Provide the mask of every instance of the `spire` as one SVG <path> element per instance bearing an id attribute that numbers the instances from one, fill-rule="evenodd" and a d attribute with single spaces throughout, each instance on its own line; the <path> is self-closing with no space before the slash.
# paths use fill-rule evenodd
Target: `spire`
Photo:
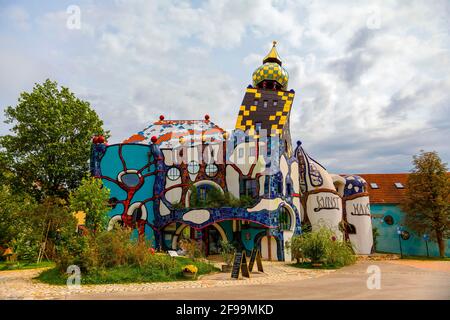
<path id="1" fill-rule="evenodd" d="M 273 41 L 273 47 L 263 60 L 263 63 L 270 62 L 274 62 L 280 65 L 281 67 L 282 63 L 282 62 L 280 58 L 276 49 L 276 47 L 277 41 Z"/>

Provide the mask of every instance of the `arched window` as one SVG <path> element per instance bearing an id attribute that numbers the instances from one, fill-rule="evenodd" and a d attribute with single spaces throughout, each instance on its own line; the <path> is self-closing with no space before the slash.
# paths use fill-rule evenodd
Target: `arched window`
<path id="1" fill-rule="evenodd" d="M 279 225 L 281 230 L 290 230 L 292 225 L 291 217 L 290 213 L 287 208 L 283 207 L 281 207 L 279 217 Z"/>

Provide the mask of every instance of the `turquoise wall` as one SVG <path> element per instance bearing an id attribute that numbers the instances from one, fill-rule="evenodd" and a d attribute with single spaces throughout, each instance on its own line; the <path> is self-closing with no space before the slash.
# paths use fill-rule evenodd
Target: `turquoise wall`
<path id="1" fill-rule="evenodd" d="M 400 253 L 400 248 L 399 237 L 397 233 L 397 227 L 405 225 L 403 221 L 405 214 L 398 205 L 384 204 L 372 204 L 371 207 L 372 221 L 373 227 L 377 228 L 380 234 L 377 238 L 376 251 L 379 252 Z M 401 239 L 402 250 L 404 255 L 425 256 L 427 255 L 426 244 L 423 238 L 404 227 L 402 228 L 410 233 L 410 238 L 406 240 Z M 429 256 L 439 256 L 439 249 L 437 243 L 430 240 L 428 242 Z M 383 217 L 387 215 L 392 215 L 394 224 L 390 225 L 383 221 Z M 446 256 L 450 258 L 450 240 L 447 240 Z"/>
<path id="2" fill-rule="evenodd" d="M 110 197 L 116 197 L 119 201 L 123 201 L 127 200 L 130 191 L 122 189 L 118 184 L 106 179 L 107 178 L 117 181 L 119 173 L 125 170 L 120 158 L 120 154 L 126 165 L 126 170 L 136 170 L 138 171 L 144 167 L 150 162 L 154 161 L 153 155 L 149 153 L 150 149 L 148 145 L 134 144 L 123 144 L 120 153 L 120 145 L 114 145 L 108 146 L 102 159 L 100 165 L 103 185 L 110 190 Z M 146 201 L 144 205 L 147 212 L 147 221 L 153 225 L 155 217 L 153 205 L 153 201 L 147 201 L 153 196 L 155 180 L 155 175 L 144 176 L 144 182 L 140 188 L 134 193 L 130 200 L 130 206 L 137 202 L 142 202 Z M 124 214 L 125 209 L 123 203 L 118 203 L 117 206 L 108 213 L 110 217 Z M 147 240 L 154 242 L 154 231 L 147 225 L 145 228 L 145 236 Z M 157 169 L 153 163 L 150 167 L 143 170 L 142 175 L 153 173 Z M 137 230 L 133 230 L 132 238 L 137 238 L 138 234 Z"/>

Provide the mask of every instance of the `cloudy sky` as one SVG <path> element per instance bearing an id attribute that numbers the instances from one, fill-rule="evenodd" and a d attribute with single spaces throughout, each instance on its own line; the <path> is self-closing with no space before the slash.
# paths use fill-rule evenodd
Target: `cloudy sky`
<path id="1" fill-rule="evenodd" d="M 291 118 L 292 140 L 301 140 L 308 153 L 333 172 L 348 173 L 407 172 L 411 167 L 411 156 L 421 149 L 438 151 L 445 162 L 450 162 L 450 1 L 381 1 L 363 5 L 361 1 L 312 0 L 298 1 L 166 1 L 0 1 L 0 135 L 9 133 L 3 114 L 4 107 L 15 104 L 20 92 L 31 90 L 34 83 L 50 78 L 71 89 L 77 96 L 90 102 L 112 133 L 111 142 L 118 142 L 143 128 L 163 114 L 169 119 L 202 119 L 207 112 L 212 120 L 224 128 L 233 128 L 246 86 L 251 82 L 251 75 L 270 48 L 272 40 L 278 40 L 278 51 L 290 76 L 289 87 L 296 91 Z"/>

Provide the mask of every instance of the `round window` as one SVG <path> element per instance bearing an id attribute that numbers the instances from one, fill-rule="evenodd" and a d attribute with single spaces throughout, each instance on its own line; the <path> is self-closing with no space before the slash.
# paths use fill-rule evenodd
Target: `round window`
<path id="1" fill-rule="evenodd" d="M 404 240 L 408 240 L 410 237 L 410 233 L 407 231 L 402 231 L 401 234 L 401 238 Z"/>
<path id="2" fill-rule="evenodd" d="M 218 168 L 217 165 L 213 164 L 208 164 L 205 169 L 206 175 L 211 176 L 209 177 L 214 177 L 217 173 L 218 172 Z"/>
<path id="3" fill-rule="evenodd" d="M 174 181 L 180 178 L 180 170 L 178 168 L 174 167 L 173 167 L 168 170 L 167 175 L 168 179 Z"/>
<path id="4" fill-rule="evenodd" d="M 386 215 L 384 218 L 384 222 L 389 225 L 393 225 L 394 221 L 393 217 L 390 215 Z"/>
<path id="5" fill-rule="evenodd" d="M 140 182 L 140 177 L 138 173 L 134 172 L 126 172 L 120 176 L 120 181 L 126 185 L 128 187 L 136 187 Z"/>
<path id="6" fill-rule="evenodd" d="M 197 174 L 200 168 L 200 167 L 198 163 L 199 162 L 194 161 L 190 161 L 188 164 L 187 168 L 189 173 L 192 174 Z"/>

